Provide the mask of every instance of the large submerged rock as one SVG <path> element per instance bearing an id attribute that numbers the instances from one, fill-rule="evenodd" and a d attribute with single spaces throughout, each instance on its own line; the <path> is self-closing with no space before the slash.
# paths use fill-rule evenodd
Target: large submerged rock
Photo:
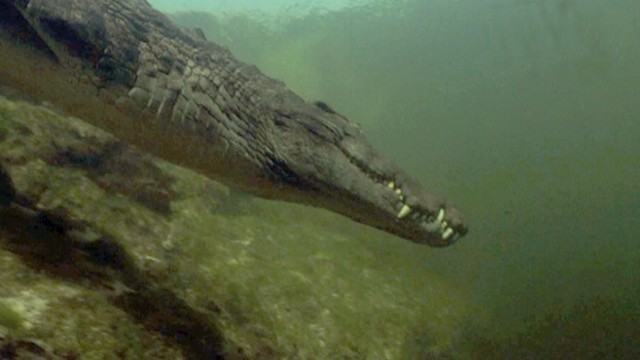
<path id="1" fill-rule="evenodd" d="M 363 246 L 364 240 L 378 235 L 375 230 L 357 228 L 358 237 L 338 231 L 342 227 L 358 227 L 319 210 L 247 199 L 202 176 L 143 154 L 100 130 L 46 107 L 0 98 L 0 357 L 16 359 L 216 359 L 394 359 L 451 357 L 451 347 L 464 305 L 455 301 L 448 288 L 438 279 L 419 274 L 420 291 L 410 287 L 417 279 L 407 279 L 379 261 L 386 251 Z M 302 221 L 310 215 L 314 221 Z"/>

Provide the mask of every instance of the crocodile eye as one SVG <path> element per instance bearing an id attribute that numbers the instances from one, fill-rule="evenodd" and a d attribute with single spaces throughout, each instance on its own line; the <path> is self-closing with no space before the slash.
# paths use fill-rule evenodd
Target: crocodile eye
<path id="1" fill-rule="evenodd" d="M 313 103 L 314 105 L 325 112 L 332 114 L 337 114 L 337 112 L 326 103 L 321 101 L 317 101 Z"/>

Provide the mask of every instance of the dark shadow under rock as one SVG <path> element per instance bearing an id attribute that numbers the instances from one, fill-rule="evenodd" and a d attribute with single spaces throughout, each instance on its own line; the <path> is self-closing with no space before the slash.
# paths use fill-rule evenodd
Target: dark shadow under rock
<path id="1" fill-rule="evenodd" d="M 230 351 L 224 347 L 225 341 L 216 323 L 216 313 L 199 311 L 186 304 L 170 290 L 154 283 L 153 279 L 136 267 L 135 263 L 117 241 L 108 234 L 87 228 L 91 225 L 70 221 L 57 214 L 36 211 L 18 206 L 0 208 L 0 232 L 7 240 L 0 243 L 1 247 L 19 256 L 24 263 L 40 272 L 45 272 L 51 277 L 62 279 L 109 292 L 112 303 L 122 309 L 150 330 L 162 334 L 168 341 L 176 343 L 187 359 L 223 359 L 225 352 Z M 3 351 L 10 355 L 24 350 L 23 343 L 9 343 L 4 344 L 0 341 Z M 99 234 L 96 238 L 85 238 L 84 233 Z M 34 358 L 53 359 L 44 353 Z M 242 359 L 241 354 L 233 358 Z"/>
<path id="2" fill-rule="evenodd" d="M 16 196 L 15 191 L 13 184 L 9 175 L 6 170 L 0 162 L 0 206 L 6 206 L 13 202 Z"/>
<path id="3" fill-rule="evenodd" d="M 167 216 L 171 214 L 171 201 L 175 199 L 176 194 L 171 188 L 173 179 L 155 165 L 151 159 L 141 154 L 119 141 L 103 144 L 88 141 L 82 144 L 76 144 L 72 147 L 63 147 L 46 159 L 49 164 L 57 166 L 70 167 L 85 170 L 88 177 L 101 187 L 107 191 L 121 193 L 153 211 Z"/>

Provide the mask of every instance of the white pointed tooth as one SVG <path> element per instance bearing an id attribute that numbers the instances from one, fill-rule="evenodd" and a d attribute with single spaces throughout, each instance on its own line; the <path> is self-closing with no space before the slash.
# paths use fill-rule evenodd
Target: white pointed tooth
<path id="1" fill-rule="evenodd" d="M 408 205 L 404 204 L 403 205 L 403 206 L 397 215 L 397 218 L 402 218 L 406 216 L 410 213 L 411 209 Z"/>
<path id="2" fill-rule="evenodd" d="M 441 229 L 443 230 L 446 229 L 448 225 L 447 221 L 442 221 L 440 227 L 441 225 Z"/>
<path id="3" fill-rule="evenodd" d="M 392 181 L 390 181 L 387 185 L 388 188 L 393 189 L 394 189 L 395 185 L 396 184 Z"/>
<path id="4" fill-rule="evenodd" d="M 423 228 L 429 232 L 432 233 L 441 231 L 440 227 L 440 223 L 436 221 L 432 221 L 434 222 L 424 222 L 421 224 L 422 228 Z"/>
<path id="5" fill-rule="evenodd" d="M 443 209 L 440 209 L 437 216 L 437 221 L 441 223 L 444 218 L 445 213 Z"/>
<path id="6" fill-rule="evenodd" d="M 447 228 L 442 234 L 442 238 L 443 240 L 447 240 L 454 232 L 455 231 L 451 228 Z"/>
<path id="7" fill-rule="evenodd" d="M 395 191 L 395 193 L 399 196 L 403 195 L 402 194 L 402 192 L 400 188 L 397 188 Z"/>

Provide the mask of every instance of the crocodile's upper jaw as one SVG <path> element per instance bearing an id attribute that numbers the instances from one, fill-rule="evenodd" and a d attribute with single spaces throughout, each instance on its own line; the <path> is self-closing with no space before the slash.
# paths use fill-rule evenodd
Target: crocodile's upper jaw
<path id="1" fill-rule="evenodd" d="M 322 103 L 308 104 L 280 83 L 263 75 L 258 70 L 237 61 L 226 50 L 183 33 L 160 14 L 151 10 L 144 0 L 130 0 L 126 6 L 136 6 L 135 16 L 111 18 L 102 9 L 109 6 L 109 11 L 130 11 L 116 0 L 68 0 L 73 9 L 60 9 L 45 0 L 31 0 L 29 9 L 19 9 L 28 21 L 20 22 L 18 16 L 3 18 L 9 11 L 0 14 L 1 34 L 11 26 L 34 26 L 29 31 L 43 39 L 34 47 L 46 47 L 47 58 L 57 57 L 55 66 L 42 66 L 43 59 L 27 56 L 9 61 L 9 45 L 0 37 L 0 64 L 27 66 L 28 71 L 12 72 L 10 67 L 0 66 L 0 85 L 22 86 L 27 95 L 50 102 L 68 112 L 104 128 L 142 148 L 176 163 L 196 170 L 228 184 L 264 197 L 286 200 L 326 208 L 358 221 L 421 244 L 446 247 L 467 232 L 466 222 L 458 210 L 438 197 L 428 193 L 384 156 L 372 148 L 358 126 Z M 148 24 L 140 23 L 119 26 L 121 21 L 143 21 L 145 16 L 154 19 L 143 33 L 132 33 L 127 26 L 137 30 Z M 68 41 L 83 41 L 92 52 L 75 52 L 68 48 Z M 114 66 L 139 69 L 133 76 L 128 70 L 115 77 L 112 72 Z M 79 82 L 66 92 L 59 89 L 73 76 Z M 125 53 L 124 64 L 114 63 L 113 53 Z M 18 1 L 0 0 L 5 9 L 20 5 Z M 53 22 L 58 28 L 39 28 L 37 24 Z M 197 83 L 190 83 L 194 73 L 200 74 Z M 104 18 L 82 18 L 91 7 L 91 16 Z M 199 54 L 196 63 L 188 56 L 194 52 Z M 68 29 L 76 29 L 70 40 Z M 174 53 L 157 53 L 172 48 Z M 166 61 L 175 61 L 167 68 Z M 178 97 L 168 96 L 177 91 Z"/>

